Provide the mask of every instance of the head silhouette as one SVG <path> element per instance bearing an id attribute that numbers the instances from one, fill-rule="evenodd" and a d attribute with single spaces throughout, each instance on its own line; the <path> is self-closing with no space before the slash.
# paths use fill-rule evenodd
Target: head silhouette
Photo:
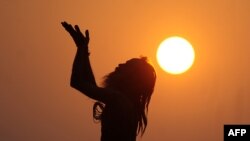
<path id="1" fill-rule="evenodd" d="M 154 87 L 156 76 L 154 69 L 147 61 L 147 58 L 143 57 L 144 58 L 134 58 L 129 60 L 125 63 L 123 64 L 119 64 L 114 71 L 107 75 L 105 80 L 104 81 L 104 85 L 105 87 L 109 87 L 122 92 L 125 94 L 127 94 L 130 98 L 134 99 L 144 97 L 146 92 L 150 97 L 152 93 L 154 88 Z"/>
<path id="2" fill-rule="evenodd" d="M 104 84 L 103 82 L 104 87 L 112 89 L 118 91 L 127 96 L 130 101 L 137 107 L 137 120 L 138 124 L 137 129 L 137 134 L 141 132 L 141 134 L 143 134 L 147 125 L 147 119 L 146 115 L 148 110 L 148 106 L 153 92 L 156 79 L 156 74 L 154 68 L 148 62 L 146 57 L 141 57 L 143 58 L 133 58 L 127 61 L 126 63 L 120 64 L 115 68 L 115 70 L 106 76 L 105 75 Z M 97 104 L 94 105 L 97 107 Z"/>

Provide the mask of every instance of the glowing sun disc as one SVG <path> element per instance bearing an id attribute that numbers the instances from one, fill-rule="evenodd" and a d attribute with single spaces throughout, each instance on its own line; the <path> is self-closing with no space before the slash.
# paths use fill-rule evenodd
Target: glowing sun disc
<path id="1" fill-rule="evenodd" d="M 185 39 L 181 37 L 176 36 L 165 39 L 166 40 L 162 41 L 158 48 L 157 53 L 157 60 L 161 68 L 165 71 L 171 74 L 179 74 L 183 73 L 189 69 L 192 65 L 194 61 L 195 57 L 195 53 L 193 48 L 191 44 Z"/>

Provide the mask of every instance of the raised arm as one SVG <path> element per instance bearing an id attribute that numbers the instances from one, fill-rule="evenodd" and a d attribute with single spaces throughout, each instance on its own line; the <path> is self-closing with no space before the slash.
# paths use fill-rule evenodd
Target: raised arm
<path id="1" fill-rule="evenodd" d="M 73 64 L 71 79 L 70 83 L 72 87 L 80 91 L 89 97 L 98 100 L 102 99 L 98 93 L 98 91 L 102 88 L 98 88 L 93 74 L 92 69 L 90 64 L 88 47 L 89 39 L 89 34 L 88 30 L 85 31 L 85 35 L 82 34 L 78 26 L 77 25 L 73 28 L 71 24 L 69 24 L 66 22 L 62 22 L 62 25 L 69 34 L 70 34 L 74 41 L 77 47 L 77 50 Z"/>

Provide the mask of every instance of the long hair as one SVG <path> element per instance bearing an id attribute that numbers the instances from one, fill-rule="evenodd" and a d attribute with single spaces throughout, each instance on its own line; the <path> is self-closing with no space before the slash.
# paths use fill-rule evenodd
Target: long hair
<path id="1" fill-rule="evenodd" d="M 156 79 L 156 74 L 154 68 L 148 62 L 146 57 L 141 57 L 143 58 L 135 58 L 128 60 L 125 64 L 121 64 L 116 68 L 114 72 L 112 72 L 105 77 L 103 85 L 107 88 L 111 88 L 119 91 L 122 93 L 126 94 L 131 101 L 136 105 L 137 119 L 137 136 L 140 132 L 142 136 L 147 126 L 147 117 L 148 107 L 150 102 L 151 96 L 153 92 Z M 105 104 L 104 104 L 100 102 L 96 102 L 93 107 L 93 116 L 96 121 L 100 121 L 101 119 L 102 112 L 105 108 Z"/>

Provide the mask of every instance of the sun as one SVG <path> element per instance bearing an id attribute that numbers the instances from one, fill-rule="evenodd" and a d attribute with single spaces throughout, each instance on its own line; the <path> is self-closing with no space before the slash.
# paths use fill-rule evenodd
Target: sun
<path id="1" fill-rule="evenodd" d="M 193 48 L 191 44 L 185 39 L 181 37 L 175 36 L 168 38 L 161 42 L 161 43 L 158 48 L 157 53 L 157 60 L 161 68 L 165 71 L 171 74 L 180 74 L 186 72 L 192 65 L 194 61 L 195 57 L 195 53 Z"/>

